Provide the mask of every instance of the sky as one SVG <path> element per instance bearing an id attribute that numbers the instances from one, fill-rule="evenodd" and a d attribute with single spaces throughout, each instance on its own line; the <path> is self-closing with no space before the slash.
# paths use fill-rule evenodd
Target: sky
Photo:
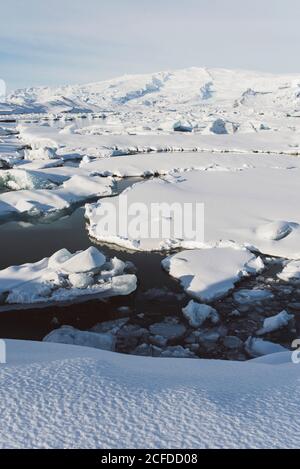
<path id="1" fill-rule="evenodd" d="M 4 79 L 9 90 L 23 87 L 94 82 L 125 74 L 144 73 L 195 66 L 234 68 L 279 72 L 300 72 L 300 30 L 299 26 L 300 0 L 104 0 L 0 0 L 0 79 Z"/>

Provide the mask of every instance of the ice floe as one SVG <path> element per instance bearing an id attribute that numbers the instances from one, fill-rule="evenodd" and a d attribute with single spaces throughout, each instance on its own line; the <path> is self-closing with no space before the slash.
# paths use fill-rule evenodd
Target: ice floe
<path id="1" fill-rule="evenodd" d="M 249 337 L 246 342 L 245 344 L 245 348 L 248 354 L 252 357 L 259 357 L 265 355 L 273 354 L 287 351 L 287 349 L 279 344 L 264 340 L 260 338 L 253 337 Z"/>
<path id="2" fill-rule="evenodd" d="M 187 293 L 191 296 L 202 301 L 211 301 L 226 295 L 242 277 L 261 272 L 264 267 L 263 261 L 246 249 L 231 247 L 220 247 L 214 248 L 191 250 L 186 250 L 170 256 L 166 258 L 162 261 L 162 265 L 169 273 L 173 277 L 179 279 L 181 284 Z"/>
<path id="3" fill-rule="evenodd" d="M 171 237 L 163 236 L 162 232 L 163 214 L 151 217 L 151 207 L 155 204 L 167 203 L 170 208 L 175 203 L 203 204 L 204 210 L 203 226 L 205 243 L 209 245 L 217 244 L 220 240 L 225 241 L 232 240 L 239 244 L 254 248 L 266 254 L 297 259 L 300 255 L 300 221 L 299 214 L 300 194 L 298 189 L 299 177 L 299 170 L 254 168 L 243 171 L 189 171 L 178 177 L 152 180 L 136 184 L 121 195 L 126 195 L 128 206 L 141 201 L 145 204 L 148 216 L 141 221 L 142 227 L 140 236 L 135 237 L 130 233 L 125 236 L 117 229 L 111 235 L 104 230 L 100 222 L 102 210 L 101 200 L 95 204 L 87 206 L 86 215 L 90 223 L 89 234 L 100 241 L 112 242 L 128 248 L 140 250 L 156 250 L 180 247 L 187 248 L 204 246 L 196 236 L 187 236 L 184 231 L 179 237 L 173 235 L 176 218 L 174 212 L 170 213 L 170 227 Z M 149 223 L 156 227 L 159 235 L 151 238 L 145 235 Z M 117 213 L 122 196 L 110 200 Z"/>
<path id="4" fill-rule="evenodd" d="M 44 189 L 22 190 L 1 194 L 0 205 L 0 220 L 4 221 L 11 218 L 25 218 L 30 216 L 37 217 L 52 217 L 69 208 L 75 204 L 82 203 L 96 196 L 105 195 L 111 195 L 113 182 L 111 178 L 91 177 L 75 175 L 66 181 L 60 187 L 53 189 Z"/>
<path id="5" fill-rule="evenodd" d="M 290 130 L 284 130 L 276 132 L 264 130 L 259 133 L 243 133 L 223 131 L 219 135 L 217 130 L 208 135 L 188 132 L 175 132 L 171 134 L 152 133 L 141 135 L 137 134 L 131 135 L 125 133 L 96 135 L 78 131 L 74 133 L 61 133 L 58 128 L 36 125 L 27 126 L 23 125 L 18 127 L 23 144 L 31 144 L 35 150 L 47 147 L 55 148 L 57 156 L 62 157 L 75 152 L 80 159 L 86 154 L 90 156 L 97 157 L 123 155 L 135 153 L 170 151 L 211 151 L 218 152 L 276 154 L 299 155 L 299 134 Z"/>
<path id="6" fill-rule="evenodd" d="M 272 292 L 268 290 L 258 289 L 241 289 L 236 292 L 233 295 L 234 300 L 239 304 L 248 304 L 269 300 L 267 299 L 272 299 L 274 296 Z"/>
<path id="7" fill-rule="evenodd" d="M 219 317 L 218 313 L 215 309 L 210 306 L 205 304 L 201 304 L 191 300 L 186 307 L 182 309 L 183 314 L 186 318 L 192 327 L 197 328 L 201 326 L 206 320 L 210 320 L 212 324 L 218 323 Z"/>
<path id="8" fill-rule="evenodd" d="M 273 316 L 266 318 L 263 323 L 263 327 L 257 331 L 257 335 L 263 335 L 277 330 L 287 326 L 292 320 L 294 316 L 295 315 L 291 314 L 284 310 L 279 313 Z"/>
<path id="9" fill-rule="evenodd" d="M 60 302 L 79 301 L 83 298 L 91 297 L 106 297 L 131 294 L 136 288 L 137 279 L 135 275 L 126 273 L 126 264 L 122 263 L 122 269 L 114 270 L 116 259 L 108 260 L 95 247 L 91 247 L 86 250 L 72 254 L 64 248 L 50 257 L 34 263 L 10 267 L 0 271 L 0 280 L 1 310 L 7 309 L 8 305 L 17 304 L 23 306 L 34 304 L 48 304 Z"/>
<path id="10" fill-rule="evenodd" d="M 54 330 L 44 337 L 43 342 L 50 342 L 66 344 L 75 345 L 86 346 L 100 349 L 105 350 L 109 350 L 113 351 L 115 347 L 115 338 L 112 334 L 96 332 L 78 330 L 70 326 L 63 326 L 58 329 Z"/>

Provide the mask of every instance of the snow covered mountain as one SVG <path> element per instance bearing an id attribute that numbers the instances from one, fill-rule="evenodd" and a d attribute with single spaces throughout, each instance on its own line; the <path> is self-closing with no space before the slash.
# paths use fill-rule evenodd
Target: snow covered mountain
<path id="1" fill-rule="evenodd" d="M 191 113 L 209 109 L 230 110 L 235 113 L 254 111 L 259 113 L 267 109 L 277 112 L 300 112 L 300 75 L 275 75 L 264 73 L 234 70 L 198 68 L 193 67 L 175 71 L 138 75 L 129 75 L 101 82 L 84 85 L 64 86 L 56 88 L 50 88 L 46 87 L 17 90 L 7 96 L 5 103 L 0 103 L 0 113 L 38 113 L 95 112 L 113 110 L 129 110 L 133 108 L 147 111 L 151 109 L 170 111 L 189 109 Z"/>

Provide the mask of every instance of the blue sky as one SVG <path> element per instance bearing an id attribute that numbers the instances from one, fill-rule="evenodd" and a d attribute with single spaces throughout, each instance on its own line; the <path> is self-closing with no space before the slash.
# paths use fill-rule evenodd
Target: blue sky
<path id="1" fill-rule="evenodd" d="M 300 30 L 299 26 L 300 10 L 300 0 L 107 0 L 11 0 L 0 2 L 0 77 L 5 80 L 9 89 L 28 86 L 92 82 L 127 73 L 140 73 L 195 66 L 254 69 L 275 72 L 300 72 Z"/>

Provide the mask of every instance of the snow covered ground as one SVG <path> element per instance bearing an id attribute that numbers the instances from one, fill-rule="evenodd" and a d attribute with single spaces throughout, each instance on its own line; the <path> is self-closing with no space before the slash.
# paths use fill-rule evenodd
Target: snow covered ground
<path id="1" fill-rule="evenodd" d="M 30 217 L 54 217 L 76 204 L 81 203 L 100 195 L 110 195 L 112 191 L 111 188 L 113 182 L 111 178 L 89 177 L 74 175 L 59 187 L 51 189 L 21 190 L 8 192 L 1 195 L 0 204 L 0 220 L 3 221 L 13 218 L 23 218 L 27 219 Z"/>
<path id="2" fill-rule="evenodd" d="M 7 364 L 0 367 L 1 390 L 0 408 L 2 419 L 0 431 L 0 448 L 203 448 L 298 448 L 300 443 L 299 434 L 295 429 L 295 419 L 299 412 L 300 393 L 299 379 L 299 366 L 291 362 L 290 352 L 280 353 L 242 363 L 211 360 L 202 360 L 136 357 L 83 347 L 57 344 L 15 341 L 8 340 L 7 345 Z"/>
<path id="3" fill-rule="evenodd" d="M 0 447 L 85 447 L 118 448 L 139 447 L 166 448 L 207 447 L 298 447 L 300 442 L 294 424 L 299 408 L 299 371 L 286 348 L 297 335 L 295 324 L 300 307 L 300 219 L 299 212 L 300 138 L 299 75 L 275 75 L 218 69 L 191 68 L 182 70 L 124 77 L 92 84 L 56 88 L 35 88 L 13 91 L 0 106 L 0 220 L 2 224 L 15 220 L 38 223 L 69 215 L 73 207 L 86 204 L 87 229 L 91 239 L 138 251 L 164 251 L 163 266 L 181 285 L 189 297 L 176 318 L 168 314 L 147 322 L 147 311 L 136 311 L 128 317 L 98 324 L 84 331 L 65 325 L 48 333 L 43 343 L 8 341 L 7 364 L 0 367 L 1 385 L 0 411 L 4 424 L 0 429 Z M 105 259 L 97 249 L 91 248 L 73 255 L 64 249 L 39 261 L 0 270 L 0 301 L 2 310 L 66 301 L 74 302 L 94 296 L 128 295 L 138 287 L 137 279 L 145 273 L 140 269 L 136 276 L 119 258 Z M 125 237 L 121 231 L 106 234 L 101 223 L 103 204 L 107 201 L 116 208 L 125 194 L 128 203 L 196 203 L 204 204 L 204 239 L 192 240 L 185 236 Z M 115 190 L 119 178 L 146 178 L 120 193 Z M 223 350 L 228 361 L 200 359 L 216 349 Z M 125 351 L 136 356 L 112 353 L 122 347 Z M 162 295 L 174 294 L 161 285 Z M 164 216 L 150 220 L 159 226 Z M 243 363 L 231 360 L 237 360 L 260 357 Z M 287 336 L 283 342 L 279 335 L 282 329 Z"/>

